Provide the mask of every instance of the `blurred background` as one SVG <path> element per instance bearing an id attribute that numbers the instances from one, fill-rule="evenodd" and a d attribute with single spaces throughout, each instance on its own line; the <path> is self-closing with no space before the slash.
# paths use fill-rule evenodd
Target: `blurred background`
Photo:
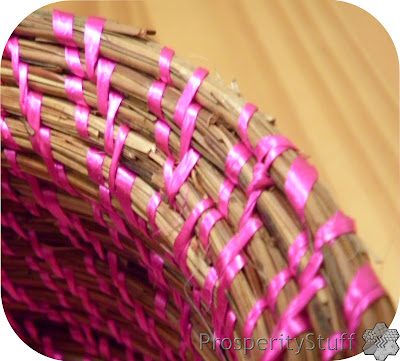
<path id="1" fill-rule="evenodd" d="M 204 66 L 216 73 L 228 84 L 235 81 L 243 95 L 262 110 L 277 117 L 277 127 L 295 143 L 319 170 L 321 180 L 330 190 L 344 211 L 356 219 L 359 234 L 370 253 L 373 264 L 396 305 L 399 299 L 400 288 L 399 273 L 400 240 L 399 165 L 399 63 L 395 48 L 387 32 L 377 20 L 362 9 L 346 3 L 330 0 L 309 0 L 291 1 L 275 0 L 259 1 L 167 0 L 147 0 L 143 1 L 121 1 L 61 2 L 47 6 L 83 15 L 95 15 L 134 25 L 157 30 L 156 40 L 174 49 L 179 55 L 189 58 L 194 64 Z"/>

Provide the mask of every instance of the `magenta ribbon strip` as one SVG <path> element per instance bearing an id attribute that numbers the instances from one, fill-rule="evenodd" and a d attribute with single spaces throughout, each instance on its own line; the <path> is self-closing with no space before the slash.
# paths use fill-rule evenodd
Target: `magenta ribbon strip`
<path id="1" fill-rule="evenodd" d="M 318 174 L 315 168 L 310 165 L 302 156 L 298 156 L 292 164 L 289 170 L 285 183 L 285 191 L 289 201 L 295 210 L 301 221 L 304 223 L 305 219 L 304 209 L 308 198 L 314 184 L 318 178 Z"/>
<path id="2" fill-rule="evenodd" d="M 87 72 L 89 79 L 94 80 L 95 78 L 95 69 L 99 54 L 100 50 L 101 37 L 105 23 L 105 19 L 100 18 L 96 17 L 89 17 L 86 23 L 84 32 L 85 54 L 86 66 Z"/>
<path id="3" fill-rule="evenodd" d="M 188 278 L 191 279 L 192 277 L 186 263 L 187 255 L 194 228 L 202 214 L 208 209 L 214 206 L 214 202 L 209 198 L 207 198 L 198 203 L 189 216 L 185 222 L 181 230 L 176 238 L 173 248 L 174 250 L 174 255 L 177 263 Z"/>
<path id="4" fill-rule="evenodd" d="M 169 139 L 171 130 L 169 126 L 163 121 L 158 121 L 156 122 L 155 127 L 155 137 L 157 145 L 162 151 L 170 157 L 172 157 L 172 154 L 169 148 Z"/>
<path id="5" fill-rule="evenodd" d="M 200 67 L 195 70 L 193 74 L 190 78 L 177 104 L 174 115 L 174 119 L 176 124 L 181 128 L 185 115 L 188 108 L 195 96 L 201 84 L 205 78 L 208 74 L 208 70 Z"/>
<path id="6" fill-rule="evenodd" d="M 56 10 L 53 10 L 53 18 L 52 20 L 54 33 L 57 39 L 61 44 L 65 45 L 65 58 L 68 65 L 72 72 L 78 77 L 83 78 L 85 75 L 80 59 L 78 47 L 73 37 L 74 15 Z"/>
<path id="7" fill-rule="evenodd" d="M 249 150 L 252 151 L 252 148 L 249 142 L 248 137 L 247 131 L 248 129 L 248 125 L 251 119 L 254 114 L 258 109 L 258 107 L 253 104 L 249 103 L 247 103 L 243 108 L 239 116 L 238 125 L 238 129 L 239 135 L 242 141 Z"/>
<path id="8" fill-rule="evenodd" d="M 117 137 L 115 142 L 114 153 L 113 151 L 109 172 L 109 187 L 111 191 L 114 191 L 115 185 L 115 179 L 119 162 L 119 159 L 121 155 L 126 139 L 129 133 L 129 128 L 126 124 L 122 124 L 119 129 Z"/>
<path id="9" fill-rule="evenodd" d="M 183 158 L 177 167 L 173 171 L 173 161 L 170 157 L 167 160 L 164 167 L 164 175 L 166 187 L 166 192 L 171 204 L 175 204 L 175 198 L 183 184 L 189 176 L 192 170 L 195 166 L 200 156 L 197 152 L 192 149 L 190 149 Z"/>
<path id="10" fill-rule="evenodd" d="M 160 78 L 164 83 L 168 84 L 172 84 L 172 81 L 170 71 L 172 59 L 175 53 L 174 50 L 171 49 L 167 47 L 163 47 L 160 54 L 159 61 L 159 66 Z"/>
<path id="11" fill-rule="evenodd" d="M 107 116 L 108 110 L 108 105 L 109 93 L 111 81 L 111 77 L 116 65 L 113 61 L 103 58 L 99 58 L 97 65 L 97 92 L 98 108 L 100 112 L 103 116 Z"/>
<path id="12" fill-rule="evenodd" d="M 68 99 L 74 103 L 75 103 L 81 106 L 85 106 L 88 107 L 88 105 L 84 98 L 83 91 L 83 82 L 82 78 L 74 76 L 66 76 L 64 83 L 67 96 Z"/>
<path id="13" fill-rule="evenodd" d="M 14 150 L 21 150 L 21 147 L 19 147 L 12 135 L 7 124 L 3 115 L 2 113 L 0 122 L 1 128 L 1 137 L 3 144 L 7 145 L 10 148 Z"/>
<path id="14" fill-rule="evenodd" d="M 227 156 L 225 166 L 225 172 L 230 181 L 235 185 L 239 185 L 239 176 L 241 171 L 243 167 L 252 156 L 243 143 L 237 143 L 232 147 Z"/>
<path id="15" fill-rule="evenodd" d="M 164 116 L 162 110 L 162 98 L 167 85 L 167 84 L 159 80 L 157 80 L 150 86 L 148 94 L 148 102 L 149 110 L 156 115 L 162 120 L 164 120 Z"/>
<path id="16" fill-rule="evenodd" d="M 196 120 L 201 109 L 200 105 L 196 103 L 191 103 L 186 112 L 182 124 L 181 133 L 180 156 L 181 160 L 189 150 L 191 146 L 191 142 L 195 128 L 196 124 Z"/>
<path id="17" fill-rule="evenodd" d="M 58 10 L 54 10 L 53 13 L 52 23 L 53 25 L 53 30 L 58 42 L 67 46 L 76 48 L 78 47 L 73 37 L 74 15 L 69 13 L 63 12 Z"/>
<path id="18" fill-rule="evenodd" d="M 109 102 L 107 114 L 107 119 L 104 134 L 104 149 L 108 155 L 112 155 L 114 151 L 114 122 L 120 105 L 123 99 L 122 95 L 112 90 L 109 94 Z"/>

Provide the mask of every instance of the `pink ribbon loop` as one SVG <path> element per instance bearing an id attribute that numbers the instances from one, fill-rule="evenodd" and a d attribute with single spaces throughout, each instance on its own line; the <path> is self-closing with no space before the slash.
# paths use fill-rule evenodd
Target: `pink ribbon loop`
<path id="1" fill-rule="evenodd" d="M 157 146 L 166 154 L 170 157 L 172 157 L 172 154 L 169 148 L 169 139 L 171 131 L 170 127 L 163 121 L 159 120 L 158 120 L 155 125 L 155 137 Z"/>
<path id="2" fill-rule="evenodd" d="M 284 152 L 289 149 L 298 150 L 287 138 L 279 135 L 271 135 L 265 137 L 260 140 L 254 149 L 254 153 L 258 161 L 259 162 L 263 162 L 265 165 L 267 173 L 270 167 L 275 159 L 281 155 Z"/>
<path id="3" fill-rule="evenodd" d="M 81 63 L 79 51 L 77 48 L 67 47 L 65 47 L 65 59 L 69 67 L 73 74 L 81 78 L 85 78 L 85 73 L 83 67 Z"/>
<path id="4" fill-rule="evenodd" d="M 114 91 L 109 92 L 109 104 L 107 114 L 107 119 L 104 134 L 104 147 L 107 154 L 112 155 L 114 151 L 114 124 L 117 113 L 120 105 L 123 99 L 121 94 Z"/>
<path id="5" fill-rule="evenodd" d="M 259 299 L 252 309 L 249 313 L 245 322 L 243 334 L 246 339 L 251 337 L 257 322 L 266 308 L 270 308 L 273 312 L 275 307 L 278 296 L 280 292 L 291 278 L 292 276 L 288 268 L 278 273 L 269 283 L 264 297 Z"/>
<path id="6" fill-rule="evenodd" d="M 100 18 L 96 17 L 89 17 L 86 23 L 84 32 L 85 54 L 86 66 L 88 77 L 93 80 L 95 76 L 95 69 L 99 54 L 100 50 L 101 37 L 103 29 L 105 23 L 105 19 Z"/>
<path id="7" fill-rule="evenodd" d="M 128 126 L 126 124 L 122 124 L 120 127 L 115 144 L 114 150 L 111 161 L 109 172 L 109 186 L 111 191 L 114 191 L 115 185 L 115 178 L 116 176 L 119 159 L 121 155 L 125 142 L 130 130 Z"/>
<path id="8" fill-rule="evenodd" d="M 148 103 L 149 109 L 153 114 L 157 115 L 160 119 L 164 120 L 164 116 L 162 110 L 162 100 L 164 92 L 167 84 L 161 81 L 157 80 L 150 86 L 148 94 Z"/>
<path id="9" fill-rule="evenodd" d="M 214 203 L 210 198 L 207 198 L 198 203 L 190 215 L 185 222 L 182 228 L 175 241 L 174 246 L 174 252 L 175 258 L 177 262 L 185 274 L 190 278 L 190 273 L 187 267 L 186 262 L 187 253 L 190 245 L 190 242 L 193 230 L 198 220 L 205 211 L 210 208 L 213 207 Z"/>
<path id="10" fill-rule="evenodd" d="M 63 12 L 58 10 L 54 10 L 52 19 L 53 29 L 55 35 L 57 39 L 61 44 L 71 47 L 77 48 L 77 44 L 74 40 L 73 33 L 74 19 L 74 15 L 69 13 Z"/>
<path id="11" fill-rule="evenodd" d="M 97 66 L 97 90 L 98 108 L 100 112 L 101 112 L 103 116 L 107 116 L 108 108 L 108 103 L 109 93 L 111 81 L 111 77 L 116 65 L 115 62 L 109 60 L 104 58 L 99 58 Z"/>
<path id="12" fill-rule="evenodd" d="M 344 234 L 351 233 L 355 233 L 356 231 L 354 220 L 344 215 L 341 211 L 337 211 L 324 225 L 319 228 L 315 236 L 314 243 L 316 251 L 320 250 L 324 244 L 332 245 L 335 239 L 339 237 Z"/>
<path id="13" fill-rule="evenodd" d="M 302 156 L 298 156 L 292 164 L 289 170 L 285 183 L 285 191 L 288 199 L 303 223 L 305 222 L 305 218 L 304 209 L 308 198 L 314 184 L 318 178 L 318 171 L 308 163 Z"/>
<path id="14" fill-rule="evenodd" d="M 3 144 L 7 145 L 10 148 L 14 150 L 21 150 L 21 149 L 16 142 L 7 124 L 2 114 L 1 117 L 0 123 L 1 127 L 1 137 Z"/>
<path id="15" fill-rule="evenodd" d="M 218 221 L 224 218 L 220 211 L 217 209 L 213 209 L 210 211 L 204 216 L 200 225 L 199 236 L 199 238 L 203 246 L 206 251 L 208 250 L 209 242 L 209 238 L 211 231 L 215 225 Z"/>
<path id="16" fill-rule="evenodd" d="M 183 91 L 181 96 L 177 104 L 174 115 L 174 119 L 176 124 L 181 127 L 186 112 L 188 108 L 195 96 L 201 84 L 205 78 L 208 74 L 208 70 L 203 68 L 199 67 L 194 72 Z"/>
<path id="17" fill-rule="evenodd" d="M 238 129 L 239 135 L 242 141 L 249 150 L 252 151 L 252 148 L 249 142 L 247 133 L 248 125 L 251 119 L 254 114 L 258 109 L 258 107 L 253 104 L 249 103 L 247 103 L 243 108 L 239 116 L 238 123 Z"/>
<path id="18" fill-rule="evenodd" d="M 174 171 L 173 168 L 173 161 L 169 157 L 164 167 L 164 176 L 166 187 L 166 192 L 169 199 L 172 204 L 176 203 L 174 202 L 175 198 L 183 184 L 187 179 L 195 166 L 200 156 L 197 152 L 192 149 L 190 149 L 186 154 Z"/>
<path id="19" fill-rule="evenodd" d="M 160 193 L 154 193 L 150 199 L 147 208 L 147 213 L 149 222 L 154 231 L 158 230 L 158 228 L 156 224 L 156 216 L 158 208 L 162 201 Z"/>
<path id="20" fill-rule="evenodd" d="M 68 99 L 74 103 L 83 106 L 88 107 L 83 94 L 83 81 L 81 78 L 74 76 L 67 76 L 64 82 L 67 95 Z"/>
<path id="21" fill-rule="evenodd" d="M 136 179 L 136 175 L 124 167 L 120 166 L 117 171 L 115 182 L 115 194 L 118 199 L 125 214 L 129 222 L 136 228 L 138 228 L 138 217 L 136 213 L 132 209 L 131 196 L 132 188 Z"/>
<path id="22" fill-rule="evenodd" d="M 221 185 L 219 192 L 219 197 L 218 206 L 219 210 L 221 213 L 225 218 L 228 216 L 229 210 L 229 202 L 233 191 L 235 187 L 234 183 L 229 180 L 230 179 L 225 179 L 223 183 Z"/>
<path id="23" fill-rule="evenodd" d="M 355 332 L 360 325 L 363 313 L 370 307 L 372 303 L 385 296 L 386 293 L 372 269 L 370 264 L 364 264 L 359 270 L 348 288 L 343 304 L 344 313 L 347 320 L 349 332 L 351 333 Z"/>
<path id="24" fill-rule="evenodd" d="M 87 139 L 89 138 L 88 123 L 89 119 L 90 109 L 87 107 L 79 105 L 78 104 L 75 108 L 75 124 L 78 132 L 81 137 Z"/>
<path id="25" fill-rule="evenodd" d="M 103 163 L 105 158 L 105 154 L 98 151 L 92 148 L 90 148 L 87 154 L 87 158 L 86 159 L 88 174 L 90 178 L 98 184 L 100 185 L 104 184 L 104 176 L 102 170 Z"/>
<path id="26" fill-rule="evenodd" d="M 246 246 L 252 238 L 257 231 L 262 227 L 262 223 L 259 218 L 253 217 L 255 218 L 251 218 L 227 244 L 224 248 L 219 254 L 217 258 L 215 267 L 218 273 L 219 274 L 223 274 L 228 266 L 236 257 Z"/>
<path id="27" fill-rule="evenodd" d="M 80 59 L 78 47 L 73 37 L 74 15 L 56 10 L 54 10 L 52 20 L 54 33 L 57 39 L 61 44 L 65 45 L 65 58 L 68 65 L 72 72 L 77 76 L 83 78 L 85 75 Z"/>
<path id="28" fill-rule="evenodd" d="M 288 260 L 289 268 L 291 271 L 293 276 L 297 276 L 298 269 L 300 264 L 301 260 L 307 251 L 309 246 L 309 242 L 307 234 L 307 231 L 304 231 L 298 235 L 288 251 Z"/>
<path id="29" fill-rule="evenodd" d="M 159 61 L 159 66 L 160 78 L 164 83 L 168 84 L 172 84 L 172 81 L 170 72 L 171 64 L 172 59 L 175 53 L 174 50 L 171 49 L 167 47 L 163 47 L 160 54 Z"/>
<path id="30" fill-rule="evenodd" d="M 180 157 L 181 160 L 190 148 L 193 135 L 196 125 L 196 120 L 201 109 L 201 106 L 197 103 L 192 103 L 186 111 L 182 125 L 181 132 Z"/>
<path id="31" fill-rule="evenodd" d="M 42 99 L 42 95 L 38 93 L 31 91 L 28 93 L 27 104 L 27 119 L 29 124 L 34 131 L 35 133 L 39 132 L 41 121 L 41 113 Z"/>
<path id="32" fill-rule="evenodd" d="M 11 36 L 7 42 L 4 53 L 5 56 L 10 57 L 11 57 L 13 73 L 15 78 L 18 83 L 19 81 L 19 61 L 20 63 L 19 54 L 19 45 L 18 38 L 15 36 Z"/>
<path id="33" fill-rule="evenodd" d="M 251 157 L 252 155 L 247 149 L 243 143 L 237 143 L 232 147 L 227 156 L 225 166 L 225 172 L 231 182 L 236 186 L 239 182 L 239 176 L 241 171 L 243 167 Z"/>
<path id="34" fill-rule="evenodd" d="M 19 89 L 20 91 L 20 105 L 21 111 L 24 116 L 27 116 L 27 107 L 29 106 L 28 95 L 29 91 L 28 90 L 28 66 L 26 63 L 20 62 L 18 66 Z"/>

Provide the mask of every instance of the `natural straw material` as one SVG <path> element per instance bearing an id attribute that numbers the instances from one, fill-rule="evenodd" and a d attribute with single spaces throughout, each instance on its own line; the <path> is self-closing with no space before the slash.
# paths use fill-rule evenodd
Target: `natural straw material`
<path id="1" fill-rule="evenodd" d="M 139 358 L 161 360 L 189 359 L 280 359 L 328 360 L 353 355 L 362 349 L 362 333 L 377 322 L 391 322 L 393 307 L 372 271 L 368 258 L 355 232 L 354 222 L 340 211 L 329 192 L 319 182 L 317 172 L 290 141 L 278 133 L 274 121 L 202 68 L 196 68 L 167 48 L 153 42 L 147 37 L 155 33 L 96 18 L 79 18 L 66 13 L 37 11 L 21 22 L 6 46 L 1 68 L 2 88 L 2 224 L 5 230 L 2 241 L 4 261 L 2 272 L 6 311 L 16 330 L 26 342 L 47 355 L 67 359 L 82 357 L 110 360 Z M 283 338 L 283 346 L 263 351 L 256 348 L 249 354 L 220 347 L 222 338 Z M 286 342 L 285 337 L 302 338 L 311 332 L 324 338 L 324 350 L 293 352 L 295 341 Z M 200 349 L 201 333 L 217 338 L 215 351 L 211 342 Z M 355 334 L 355 341 L 339 342 L 342 333 Z M 327 338 L 338 345 L 336 350 L 328 350 Z"/>

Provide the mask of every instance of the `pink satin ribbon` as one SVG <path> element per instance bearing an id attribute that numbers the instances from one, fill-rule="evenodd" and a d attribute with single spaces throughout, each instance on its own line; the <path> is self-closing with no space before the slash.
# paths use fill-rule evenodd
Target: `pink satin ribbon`
<path id="1" fill-rule="evenodd" d="M 86 66 L 87 72 L 89 79 L 94 80 L 95 78 L 95 69 L 99 54 L 100 50 L 101 37 L 105 21 L 106 20 L 96 17 L 89 17 L 86 23 L 84 32 L 85 54 Z"/>
<path id="2" fill-rule="evenodd" d="M 251 119 L 254 114 L 258 109 L 258 107 L 253 104 L 249 103 L 247 103 L 243 108 L 239 116 L 238 123 L 238 132 L 240 137 L 242 141 L 249 150 L 252 151 L 252 148 L 249 142 L 248 137 L 247 131 L 248 129 L 248 125 Z"/>
<path id="3" fill-rule="evenodd" d="M 217 222 L 224 218 L 224 217 L 218 209 L 212 209 L 204 216 L 201 222 L 199 232 L 199 238 L 204 248 L 207 253 L 209 252 L 209 240 L 210 234 L 213 228 Z"/>
<path id="4" fill-rule="evenodd" d="M 22 239 L 28 240 L 28 237 L 19 224 L 15 217 L 13 213 L 9 212 L 7 212 L 1 214 L 1 224 L 5 226 L 5 227 L 9 227 L 13 229 L 15 233 L 19 235 Z"/>
<path id="5" fill-rule="evenodd" d="M 190 78 L 177 104 L 174 115 L 174 119 L 176 124 L 181 128 L 184 118 L 185 114 L 188 108 L 195 96 L 201 84 L 205 78 L 208 74 L 208 70 L 200 67 L 195 70 L 193 74 Z"/>
<path id="6" fill-rule="evenodd" d="M 26 116 L 29 124 L 36 134 L 37 133 L 38 133 L 40 128 L 41 122 L 41 113 L 42 99 L 42 95 L 38 93 L 31 91 L 28 93 L 27 102 L 27 109 L 26 107 L 27 112 Z"/>
<path id="7" fill-rule="evenodd" d="M 192 149 L 190 149 L 183 158 L 177 167 L 173 170 L 173 160 L 169 157 L 165 163 L 164 170 L 164 176 L 166 188 L 166 192 L 171 204 L 175 204 L 175 198 L 183 184 L 189 176 L 192 170 L 195 166 L 200 156 L 197 152 Z"/>
<path id="8" fill-rule="evenodd" d="M 173 247 L 174 251 L 174 255 L 177 263 L 188 279 L 192 278 L 189 270 L 186 263 L 187 254 L 192 236 L 194 228 L 202 214 L 209 208 L 213 207 L 214 203 L 210 198 L 207 198 L 198 203 L 189 216 L 186 220 L 181 230 L 175 240 L 174 246 Z"/>
<path id="9" fill-rule="evenodd" d="M 167 47 L 163 47 L 160 54 L 159 61 L 159 66 L 160 78 L 164 83 L 168 84 L 172 84 L 172 81 L 170 71 L 172 59 L 175 53 L 174 50 L 171 49 Z"/>
<path id="10" fill-rule="evenodd" d="M 79 104 L 77 105 L 88 107 L 88 105 L 84 97 L 83 92 L 83 79 L 75 76 L 66 76 L 64 83 L 65 84 L 65 88 L 68 99 L 74 103 Z"/>
<path id="11" fill-rule="evenodd" d="M 287 335 L 292 338 L 296 337 L 310 328 L 309 322 L 300 314 L 319 290 L 326 286 L 325 280 L 320 276 L 316 277 L 300 291 L 296 297 L 292 300 L 287 309 L 282 315 L 273 332 L 271 337 L 278 338 L 282 333 L 285 339 Z M 277 347 L 263 354 L 262 361 L 272 361 L 277 359 L 284 350 Z M 284 349 L 288 345 L 284 343 Z"/>
<path id="12" fill-rule="evenodd" d="M 181 129 L 180 159 L 182 159 L 189 150 L 191 146 L 191 142 L 196 125 L 196 120 L 201 109 L 200 105 L 196 103 L 192 103 L 188 108 L 185 114 Z"/>
<path id="13" fill-rule="evenodd" d="M 307 231 L 304 231 L 298 235 L 288 251 L 288 260 L 289 268 L 293 276 L 297 277 L 298 270 L 301 260 L 307 251 L 309 246 L 309 242 L 307 234 Z"/>
<path id="14" fill-rule="evenodd" d="M 107 114 L 107 119 L 104 134 L 104 146 L 105 150 L 108 155 L 112 155 L 114 151 L 114 122 L 120 105 L 122 101 L 122 95 L 112 90 L 109 94 L 109 102 Z"/>
<path id="15" fill-rule="evenodd" d="M 253 308 L 249 313 L 245 322 L 243 331 L 243 335 L 246 339 L 251 337 L 257 322 L 267 307 L 273 312 L 274 312 L 275 305 L 279 294 L 289 280 L 291 279 L 292 275 L 288 269 L 284 269 L 284 270 L 278 273 L 269 283 L 264 297 L 260 298 L 256 303 Z"/>
<path id="16" fill-rule="evenodd" d="M 221 185 L 219 192 L 219 195 L 218 208 L 221 213 L 225 218 L 228 216 L 229 210 L 229 202 L 233 191 L 235 187 L 234 183 L 229 180 L 230 179 L 225 179 Z"/>
<path id="17" fill-rule="evenodd" d="M 88 125 L 90 111 L 89 108 L 83 106 L 77 105 L 75 108 L 75 121 L 76 127 L 78 132 L 81 137 L 87 139 L 89 138 Z"/>
<path id="18" fill-rule="evenodd" d="M 155 137 L 157 145 L 162 151 L 170 157 L 172 157 L 172 154 L 169 148 L 169 138 L 171 130 L 169 126 L 163 121 L 158 121 L 156 122 L 155 127 Z"/>
<path id="19" fill-rule="evenodd" d="M 65 58 L 68 65 L 72 72 L 77 76 L 83 78 L 85 75 L 80 59 L 78 48 L 73 36 L 74 15 L 56 10 L 54 9 L 52 23 L 53 21 L 53 30 L 55 35 L 57 39 L 61 44 L 65 45 Z"/>
<path id="20" fill-rule="evenodd" d="M 305 223 L 305 218 L 304 209 L 308 198 L 314 184 L 318 178 L 318 174 L 315 168 L 310 165 L 302 156 L 298 156 L 292 164 L 288 172 L 285 184 L 285 191 L 288 199 L 302 222 Z"/>
<path id="21" fill-rule="evenodd" d="M 227 156 L 225 166 L 225 172 L 230 181 L 235 185 L 239 185 L 239 176 L 241 171 L 243 167 L 252 156 L 243 143 L 237 143 L 232 147 Z"/>
<path id="22" fill-rule="evenodd" d="M 153 229 L 153 231 L 158 231 L 158 227 L 156 223 L 156 216 L 158 208 L 160 205 L 162 201 L 160 193 L 159 194 L 158 192 L 153 194 L 149 201 L 147 208 L 148 221 Z"/>
<path id="23" fill-rule="evenodd" d="M 11 36 L 7 42 L 6 45 L 4 52 L 4 56 L 12 59 L 12 67 L 15 80 L 19 83 L 19 65 L 20 61 L 19 56 L 19 45 L 18 38 L 15 36 Z"/>
<path id="24" fill-rule="evenodd" d="M 127 137 L 129 133 L 129 128 L 126 124 L 122 124 L 119 129 L 115 143 L 114 150 L 112 156 L 109 172 L 109 187 L 111 191 L 114 191 L 115 185 L 115 179 L 118 165 L 121 154 Z"/>
<path id="25" fill-rule="evenodd" d="M 345 215 L 341 211 L 337 211 L 324 225 L 320 227 L 315 235 L 314 245 L 316 251 L 320 250 L 324 244 L 332 245 L 335 239 L 345 234 L 351 233 L 355 233 L 356 231 L 354 220 Z"/>
<path id="26" fill-rule="evenodd" d="M 126 217 L 132 226 L 139 229 L 138 215 L 132 210 L 132 206 L 131 195 L 133 186 L 136 179 L 136 175 L 134 173 L 122 166 L 119 166 L 117 172 L 115 182 L 115 195 L 118 199 L 120 203 Z"/>
<path id="27" fill-rule="evenodd" d="M 73 195 L 78 195 L 78 193 L 72 188 L 66 175 L 64 166 L 60 163 L 54 160 L 52 152 L 50 137 L 51 137 L 51 130 L 47 127 L 41 127 L 41 117 L 42 95 L 33 91 L 29 91 L 26 106 L 26 115 L 29 125 L 31 126 L 35 133 L 31 138 L 32 145 L 35 151 L 41 155 L 46 165 L 50 175 L 56 184 L 61 188 Z"/>
<path id="28" fill-rule="evenodd" d="M 75 117 L 76 127 L 78 132 L 80 136 L 86 139 L 89 138 L 88 128 L 88 124 L 90 109 L 84 97 L 83 92 L 83 81 L 81 78 L 72 76 L 67 76 L 65 80 L 65 87 L 68 99 L 77 104 L 75 108 Z"/>
<path id="29" fill-rule="evenodd" d="M 77 48 L 77 45 L 73 37 L 74 15 L 69 13 L 63 12 L 58 10 L 54 10 L 52 19 L 53 29 L 55 35 L 57 39 L 61 44 L 71 47 Z"/>
<path id="30" fill-rule="evenodd" d="M 348 288 L 346 296 L 343 302 L 344 313 L 347 320 L 348 328 L 350 333 L 356 332 L 361 322 L 363 313 L 375 302 L 386 295 L 386 293 L 372 269 L 370 264 L 364 264 L 359 270 Z"/>
<path id="31" fill-rule="evenodd" d="M 21 150 L 21 147 L 19 147 L 12 135 L 6 122 L 2 114 L 0 124 L 1 122 L 1 137 L 3 144 L 7 145 L 10 148 L 16 150 Z"/>
<path id="32" fill-rule="evenodd" d="M 79 51 L 77 48 L 65 47 L 65 59 L 67 63 L 68 66 L 73 74 L 79 77 L 84 78 L 86 77 L 86 75 L 81 62 L 80 57 Z"/>
<path id="33" fill-rule="evenodd" d="M 330 343 L 335 345 L 335 341 L 331 340 L 340 340 L 342 333 L 346 333 L 349 335 L 356 332 L 361 323 L 363 313 L 375 302 L 386 295 L 386 292 L 380 284 L 374 272 L 369 264 L 364 264 L 358 271 L 352 282 L 348 288 L 343 304 L 344 311 L 348 326 L 348 329 L 344 332 L 337 332 L 329 337 Z M 323 361 L 329 361 L 333 359 L 336 354 L 342 351 L 342 349 L 339 345 L 336 350 L 329 350 L 326 346 L 324 351 L 321 351 Z M 349 349 L 350 344 L 347 338 L 343 342 L 343 349 Z M 356 349 L 354 344 L 352 348 Z"/>
<path id="34" fill-rule="evenodd" d="M 252 238 L 257 231 L 262 227 L 262 223 L 258 216 L 250 219 L 226 245 L 222 251 L 218 255 L 215 265 L 218 274 L 222 274 L 226 272 L 226 269 L 229 265 L 241 252 L 246 246 Z"/>
<path id="35" fill-rule="evenodd" d="M 93 148 L 90 148 L 87 154 L 86 163 L 89 177 L 98 184 L 100 185 L 104 184 L 104 178 L 102 170 L 102 166 L 105 158 L 105 154 L 98 151 Z"/>
<path id="36" fill-rule="evenodd" d="M 271 135 L 263 138 L 259 141 L 254 149 L 254 154 L 259 162 L 263 162 L 265 165 L 268 172 L 274 160 L 278 157 L 284 152 L 289 149 L 297 150 L 297 148 L 293 145 L 291 141 L 284 137 L 280 135 Z M 263 158 L 268 157 L 265 159 Z"/>
<path id="37" fill-rule="evenodd" d="M 164 120 L 164 117 L 162 109 L 162 100 L 164 92 L 166 88 L 166 83 L 163 82 L 159 80 L 157 80 L 150 86 L 148 94 L 148 102 L 149 110 L 156 115 L 162 120 Z"/>
<path id="38" fill-rule="evenodd" d="M 109 60 L 104 58 L 99 58 L 97 65 L 97 94 L 98 108 L 100 112 L 103 116 L 107 116 L 108 111 L 108 107 L 109 95 L 110 91 L 111 77 L 116 65 L 115 62 Z"/>

